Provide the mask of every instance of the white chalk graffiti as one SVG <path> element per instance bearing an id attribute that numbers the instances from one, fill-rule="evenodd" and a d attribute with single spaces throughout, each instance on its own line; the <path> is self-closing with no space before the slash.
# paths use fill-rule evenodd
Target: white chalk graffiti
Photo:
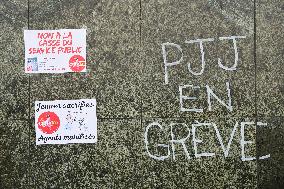
<path id="1" fill-rule="evenodd" d="M 232 39 L 233 41 L 234 49 L 235 57 L 235 61 L 233 66 L 229 68 L 225 66 L 221 63 L 221 59 L 219 57 L 218 60 L 218 64 L 221 68 L 225 70 L 232 71 L 236 70 L 236 69 L 238 62 L 238 50 L 237 46 L 236 39 L 241 38 L 247 38 L 244 36 L 232 36 L 230 37 L 219 37 L 219 40 L 227 40 L 225 39 L 229 40 Z"/>
<path id="2" fill-rule="evenodd" d="M 168 42 L 166 43 L 162 43 L 162 51 L 164 66 L 164 74 L 165 84 L 169 84 L 169 78 L 168 67 L 172 67 L 182 63 L 183 59 L 183 51 L 180 45 L 174 43 L 170 43 Z M 210 42 L 214 41 L 214 38 L 208 38 L 206 39 L 186 40 L 185 43 L 190 44 L 195 43 L 199 43 L 201 58 L 201 70 L 198 72 L 194 72 L 191 68 L 191 63 L 188 63 L 188 71 L 192 74 L 196 76 L 202 75 L 204 73 L 205 65 L 205 53 L 203 43 L 206 42 Z M 219 67 L 227 71 L 235 71 L 237 68 L 238 63 L 239 59 L 237 43 L 237 39 L 243 39 L 247 37 L 245 36 L 230 36 L 228 37 L 219 37 L 219 41 L 226 40 L 231 40 L 233 41 L 233 45 L 235 57 L 234 64 L 230 67 L 224 66 L 220 58 L 218 58 L 218 63 Z M 167 47 L 174 47 L 180 52 L 181 56 L 178 60 L 172 62 L 168 62 L 168 57 L 167 59 L 168 54 Z"/>
<path id="3" fill-rule="evenodd" d="M 201 56 L 201 71 L 197 73 L 197 72 L 192 71 L 192 70 L 190 65 L 192 64 L 188 63 L 188 71 L 194 75 L 199 76 L 197 75 L 202 75 L 204 71 L 205 67 L 205 54 L 203 44 L 203 42 L 207 42 L 214 41 L 214 39 L 213 38 L 210 38 L 206 39 L 199 39 L 186 41 L 184 42 L 189 44 L 194 43 L 199 43 L 200 50 Z"/>
<path id="4" fill-rule="evenodd" d="M 197 97 L 193 96 L 187 96 L 183 95 L 183 90 L 187 88 L 189 88 L 193 90 L 200 90 L 201 87 L 199 86 L 187 85 L 182 85 L 184 86 L 179 86 L 179 94 L 180 106 L 180 110 L 183 112 L 203 112 L 203 109 L 201 108 L 185 108 L 184 105 L 184 100 L 190 100 L 192 101 L 197 100 Z M 228 104 L 227 104 L 218 97 L 208 85 L 205 86 L 207 90 L 207 96 L 208 110 L 211 111 L 212 111 L 212 107 L 211 96 L 215 98 L 219 103 L 226 107 L 229 111 L 233 111 L 230 88 L 230 83 L 228 82 L 226 82 L 227 93 L 228 99 Z"/>
<path id="5" fill-rule="evenodd" d="M 155 127 L 158 127 L 160 131 L 165 131 L 165 128 L 162 127 L 160 123 L 156 122 L 150 123 L 146 128 L 144 135 L 144 140 L 147 153 L 151 158 L 158 160 L 165 160 L 170 158 L 171 152 L 173 160 L 176 160 L 175 149 L 175 145 L 181 144 L 187 159 L 191 159 L 188 149 L 186 145 L 186 141 L 191 137 L 192 138 L 192 142 L 194 153 L 194 158 L 209 157 L 214 157 L 216 153 L 212 152 L 206 152 L 198 153 L 198 144 L 201 144 L 203 141 L 200 139 L 198 139 L 196 134 L 198 131 L 197 129 L 200 127 L 206 127 L 214 129 L 217 138 L 226 159 L 228 157 L 232 142 L 238 127 L 240 126 L 240 133 L 241 137 L 239 143 L 240 141 L 241 153 L 241 161 L 249 161 L 256 160 L 257 157 L 247 157 L 245 154 L 245 146 L 254 143 L 253 141 L 245 141 L 245 128 L 248 126 L 267 126 L 267 123 L 257 122 L 255 125 L 255 122 L 241 122 L 240 125 L 237 121 L 235 124 L 230 135 L 226 148 L 224 144 L 224 141 L 220 134 L 218 127 L 215 123 L 201 123 L 196 121 L 196 122 L 191 124 L 191 131 L 187 124 L 183 123 L 172 123 L 168 126 L 170 126 L 170 134 L 171 138 L 168 140 L 168 144 L 156 144 L 156 147 L 162 147 L 167 149 L 167 154 L 161 155 L 155 155 L 150 152 L 149 147 L 149 130 Z M 189 132 L 185 138 L 177 139 L 178 138 L 173 131 L 173 128 L 178 126 L 185 129 Z M 270 154 L 258 157 L 259 160 L 270 158 Z M 171 150 L 169 149 L 171 145 Z"/>

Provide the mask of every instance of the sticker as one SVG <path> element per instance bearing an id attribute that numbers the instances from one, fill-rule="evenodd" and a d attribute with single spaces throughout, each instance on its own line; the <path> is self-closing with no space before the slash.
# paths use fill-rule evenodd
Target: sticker
<path id="1" fill-rule="evenodd" d="M 69 66 L 72 71 L 76 72 L 80 72 L 85 69 L 86 65 L 86 61 L 85 60 L 82 56 L 78 55 L 75 55 L 71 57 L 69 61 Z"/>
<path id="2" fill-rule="evenodd" d="M 44 112 L 39 116 L 37 124 L 39 129 L 44 133 L 49 134 L 51 134 L 55 132 L 59 129 L 60 123 L 59 117 L 58 117 L 56 113 L 52 112 Z"/>
<path id="3" fill-rule="evenodd" d="M 96 106 L 96 99 L 82 99 L 80 100 L 66 100 L 44 101 L 35 101 L 35 121 L 36 141 L 36 145 L 45 144 L 57 144 L 80 143 L 93 143 L 97 142 L 97 129 Z"/>
<path id="4" fill-rule="evenodd" d="M 86 29 L 63 29 L 59 30 L 24 30 L 25 52 L 25 73 L 54 73 L 77 72 L 86 72 Z"/>

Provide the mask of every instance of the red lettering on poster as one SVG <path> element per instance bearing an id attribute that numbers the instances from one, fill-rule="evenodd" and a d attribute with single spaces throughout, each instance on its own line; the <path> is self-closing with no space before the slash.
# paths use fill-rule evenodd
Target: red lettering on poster
<path id="1" fill-rule="evenodd" d="M 72 32 L 69 32 L 61 34 L 60 32 L 41 32 L 37 33 L 37 35 L 38 40 L 39 39 L 38 43 L 39 47 L 29 49 L 29 54 L 56 54 L 54 53 L 61 54 L 80 54 L 82 51 L 82 47 L 75 47 L 74 48 L 72 38 L 73 40 Z"/>

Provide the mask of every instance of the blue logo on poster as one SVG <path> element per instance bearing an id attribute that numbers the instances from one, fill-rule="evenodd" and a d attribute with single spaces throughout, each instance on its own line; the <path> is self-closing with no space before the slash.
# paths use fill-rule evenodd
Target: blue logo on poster
<path id="1" fill-rule="evenodd" d="M 38 71 L 38 64 L 37 57 L 33 57 L 35 58 L 28 58 L 27 63 L 28 61 L 28 71 Z"/>

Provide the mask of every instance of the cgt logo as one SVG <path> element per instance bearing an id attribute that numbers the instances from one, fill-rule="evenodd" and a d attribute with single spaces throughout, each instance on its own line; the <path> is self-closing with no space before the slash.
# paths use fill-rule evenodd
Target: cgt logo
<path id="1" fill-rule="evenodd" d="M 71 70 L 75 72 L 79 72 L 83 71 L 86 67 L 86 62 L 84 58 L 82 56 L 78 55 L 75 55 L 71 57 L 69 61 L 69 66 Z"/>
<path id="2" fill-rule="evenodd" d="M 47 134 L 51 134 L 55 132 L 59 129 L 60 125 L 60 120 L 58 116 L 53 112 L 48 112 L 50 111 L 42 113 L 40 116 L 39 116 L 37 124 L 39 129 L 44 133 Z"/>

